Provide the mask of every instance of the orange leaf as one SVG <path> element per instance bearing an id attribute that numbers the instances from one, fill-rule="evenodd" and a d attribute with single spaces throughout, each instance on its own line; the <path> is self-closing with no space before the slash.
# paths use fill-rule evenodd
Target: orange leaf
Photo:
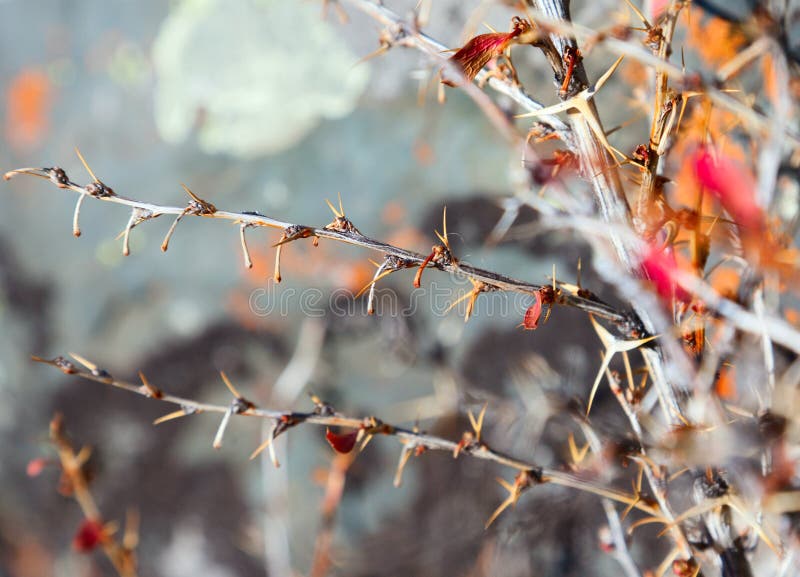
<path id="1" fill-rule="evenodd" d="M 742 48 L 747 42 L 747 38 L 736 24 L 724 20 L 716 17 L 697 17 L 693 14 L 689 16 L 690 11 L 686 10 L 688 29 L 687 40 L 688 45 L 697 50 L 706 62 L 712 66 L 718 66 L 732 59 Z"/>

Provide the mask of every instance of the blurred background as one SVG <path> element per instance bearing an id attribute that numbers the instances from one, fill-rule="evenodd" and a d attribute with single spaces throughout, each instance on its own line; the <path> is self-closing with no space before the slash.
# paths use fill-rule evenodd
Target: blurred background
<path id="1" fill-rule="evenodd" d="M 122 520 L 129 507 L 141 512 L 140 574 L 157 576 L 324 575 L 314 551 L 325 528 L 321 511 L 332 477 L 345 471 L 345 488 L 334 520 L 329 573 L 344 575 L 505 575 L 614 573 L 614 559 L 599 554 L 598 529 L 605 523 L 599 500 L 554 488 L 537 488 L 486 532 L 483 523 L 506 495 L 494 477 L 509 472 L 481 463 L 437 453 L 410 460 L 401 488 L 391 486 L 401 447 L 392 439 L 377 439 L 352 463 L 334 455 L 319 428 L 299 427 L 277 443 L 281 469 L 247 458 L 263 435 L 255 420 L 234 420 L 219 451 L 210 448 L 219 420 L 208 414 L 151 426 L 170 406 L 65 376 L 28 359 L 75 352 L 94 361 L 119 378 L 135 382 L 138 369 L 167 392 L 223 404 L 230 398 L 217 373 L 224 369 L 243 394 L 259 405 L 307 410 L 311 391 L 348 414 L 376 416 L 457 439 L 468 426 L 465 413 L 489 402 L 486 440 L 514 455 L 558 467 L 569 459 L 564 446 L 570 420 L 549 414 L 561 399 L 584 395 L 596 369 L 597 341 L 584 314 L 558 309 L 549 324 L 532 333 L 519 328 L 526 302 L 495 295 L 481 297 L 471 322 L 442 307 L 471 287 L 434 272 L 425 273 L 426 290 L 412 292 L 412 272 L 399 272 L 380 284 L 390 296 L 371 318 L 351 296 L 371 280 L 375 254 L 333 242 L 293 243 L 283 250 L 283 284 L 271 283 L 277 231 L 248 230 L 254 268 L 243 267 L 236 225 L 187 218 L 178 228 L 166 255 L 158 249 L 171 219 L 149 221 L 132 231 L 130 257 L 123 257 L 117 236 L 129 218 L 124 207 L 87 200 L 81 215 L 82 237 L 70 235 L 75 195 L 36 179 L 18 178 L 3 185 L 0 224 L 0 576 L 109 575 L 113 569 L 100 554 L 80 555 L 70 545 L 82 517 L 75 503 L 57 493 L 57 468 L 49 466 L 35 479 L 25 474 L 28 461 L 54 455 L 47 441 L 47 422 L 60 411 L 75 445 L 92 445 L 93 491 L 106 518 Z M 420 54 L 400 49 L 360 63 L 378 47 L 379 26 L 345 5 L 347 23 L 332 5 L 325 19 L 321 2 L 276 0 L 90 1 L 0 0 L 0 96 L 3 135 L 0 168 L 61 165 L 75 182 L 90 181 L 73 149 L 79 147 L 97 176 L 121 195 L 165 205 L 185 205 L 181 182 L 222 210 L 254 210 L 291 222 L 322 225 L 333 219 L 324 201 L 341 195 L 347 214 L 364 234 L 427 254 L 446 204 L 453 248 L 464 261 L 542 284 L 555 265 L 562 279 L 574 282 L 576 263 L 584 257 L 584 283 L 602 296 L 614 298 L 591 274 L 588 251 L 566 231 L 495 245 L 487 242 L 519 175 L 519 161 L 467 97 L 451 89 L 444 105 L 436 103 L 437 73 Z M 486 23 L 506 30 L 512 11 L 476 1 L 435 0 L 427 31 L 446 45 L 457 46 Z M 556 94 L 542 55 L 521 49 L 514 59 L 534 97 L 553 103 Z M 645 527 L 634 556 L 651 561 L 664 556 L 667 546 Z M 607 25 L 608 1 L 573 5 L 576 20 Z M 399 14 L 408 14 L 415 1 L 388 2 Z M 600 71 L 614 59 L 604 54 L 588 64 Z M 413 306 L 414 314 L 391 314 L 386 305 Z M 624 86 L 610 89 L 606 99 L 625 97 Z M 292 358 L 301 372 L 283 373 Z M 603 427 L 603 405 L 601 395 L 596 421 Z M 536 221 L 524 211 L 516 224 Z M 316 295 L 311 310 L 302 295 Z"/>

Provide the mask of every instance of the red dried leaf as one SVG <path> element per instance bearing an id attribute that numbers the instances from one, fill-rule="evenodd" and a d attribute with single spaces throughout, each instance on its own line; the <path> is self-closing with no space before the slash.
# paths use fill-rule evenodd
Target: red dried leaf
<path id="1" fill-rule="evenodd" d="M 450 58 L 449 62 L 460 70 L 465 78 L 472 81 L 480 71 L 491 59 L 500 55 L 507 47 L 512 37 L 510 33 L 488 33 L 474 37 Z M 449 86 L 458 86 L 460 79 L 449 78 L 443 75 L 442 82 Z"/>
<path id="2" fill-rule="evenodd" d="M 99 521 L 95 520 L 84 520 L 78 529 L 73 539 L 72 545 L 74 550 L 84 553 L 90 552 L 100 544 L 105 537 L 103 524 Z"/>
<path id="3" fill-rule="evenodd" d="M 691 160 L 698 182 L 716 197 L 722 205 L 738 224 L 750 228 L 759 228 L 763 221 L 762 212 L 755 199 L 756 184 L 753 175 L 739 164 L 730 158 L 719 154 L 715 154 L 704 147 L 694 154 Z"/>
<path id="4" fill-rule="evenodd" d="M 27 476 L 31 477 L 35 477 L 39 476 L 47 464 L 47 460 L 43 458 L 37 458 L 28 462 L 26 469 Z"/>
<path id="5" fill-rule="evenodd" d="M 522 325 L 525 330 L 534 330 L 538 327 L 538 323 L 542 312 L 542 299 L 540 294 L 538 291 L 534 294 L 535 298 L 535 302 L 526 310 Z"/>
<path id="6" fill-rule="evenodd" d="M 334 433 L 328 428 L 326 431 L 326 439 L 333 449 L 337 452 L 342 454 L 346 454 L 352 451 L 356 443 L 358 435 L 358 430 L 351 432 L 352 433 L 338 434 Z"/>
<path id="7" fill-rule="evenodd" d="M 675 278 L 678 268 L 674 255 L 658 248 L 652 245 L 645 255 L 642 261 L 642 269 L 653 284 L 660 297 L 669 303 L 674 298 L 683 302 L 689 302 L 691 298 L 688 292 L 676 285 Z"/>
<path id="8" fill-rule="evenodd" d="M 499 56 L 506 50 L 513 40 L 529 29 L 529 24 L 520 19 L 515 19 L 510 33 L 489 33 L 476 36 L 471 39 L 448 60 L 449 63 L 460 70 L 465 78 L 472 81 L 480 71 L 490 60 Z M 442 76 L 442 82 L 449 86 L 458 86 L 463 80 L 459 78 L 446 77 L 446 69 Z"/>

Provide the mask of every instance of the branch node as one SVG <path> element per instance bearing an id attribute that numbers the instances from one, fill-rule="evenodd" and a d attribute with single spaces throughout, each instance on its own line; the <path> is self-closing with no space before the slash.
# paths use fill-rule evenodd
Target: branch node
<path id="1" fill-rule="evenodd" d="M 109 372 L 99 367 L 94 363 L 77 354 L 70 351 L 69 355 L 89 370 L 94 377 L 108 381 L 113 380 L 113 378 Z"/>
<path id="2" fill-rule="evenodd" d="M 326 199 L 326 203 L 333 213 L 335 217 L 333 221 L 322 228 L 325 230 L 330 230 L 352 235 L 363 236 L 361 233 L 350 220 L 346 217 L 342 202 L 341 194 L 338 194 L 339 206 L 338 210 L 330 201 Z"/>
<path id="3" fill-rule="evenodd" d="M 62 356 L 58 356 L 52 359 L 46 359 L 33 355 L 30 357 L 33 361 L 53 366 L 59 369 L 66 374 L 76 374 L 79 372 L 76 366 L 69 360 Z"/>
<path id="4" fill-rule="evenodd" d="M 151 384 L 142 371 L 139 371 L 138 375 L 142 383 L 141 389 L 145 395 L 150 398 L 159 399 L 163 398 L 163 392 Z"/>

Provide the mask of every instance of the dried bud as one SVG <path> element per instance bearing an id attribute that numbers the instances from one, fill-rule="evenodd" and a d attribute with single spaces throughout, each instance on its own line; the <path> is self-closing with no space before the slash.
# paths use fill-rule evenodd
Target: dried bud
<path id="1" fill-rule="evenodd" d="M 643 144 L 639 144 L 635 149 L 632 154 L 632 158 L 636 161 L 644 165 L 648 164 L 650 157 L 650 150 L 648 146 Z"/>
<path id="2" fill-rule="evenodd" d="M 765 443 L 771 443 L 780 439 L 784 434 L 786 430 L 788 422 L 787 418 L 771 411 L 767 410 L 759 414 L 758 419 L 758 427 L 762 438 Z"/>
<path id="3" fill-rule="evenodd" d="M 662 41 L 664 37 L 662 28 L 657 26 L 649 29 L 645 41 L 644 39 L 644 44 L 648 47 L 654 50 L 658 50 Z"/>
<path id="4" fill-rule="evenodd" d="M 580 50 L 572 46 L 567 46 L 565 49 L 563 58 L 565 69 L 562 84 L 560 90 L 560 94 L 565 95 L 568 91 L 569 87 L 572 80 L 575 67 L 582 61 L 582 56 Z"/>
<path id="5" fill-rule="evenodd" d="M 730 486 L 723 472 L 709 468 L 705 474 L 695 479 L 695 492 L 701 499 L 704 497 L 710 499 L 714 499 L 722 497 L 729 494 Z"/>
<path id="6" fill-rule="evenodd" d="M 76 366 L 70 361 L 62 356 L 58 356 L 52 360 L 52 364 L 57 367 L 61 370 L 66 374 L 74 374 L 78 372 Z"/>

